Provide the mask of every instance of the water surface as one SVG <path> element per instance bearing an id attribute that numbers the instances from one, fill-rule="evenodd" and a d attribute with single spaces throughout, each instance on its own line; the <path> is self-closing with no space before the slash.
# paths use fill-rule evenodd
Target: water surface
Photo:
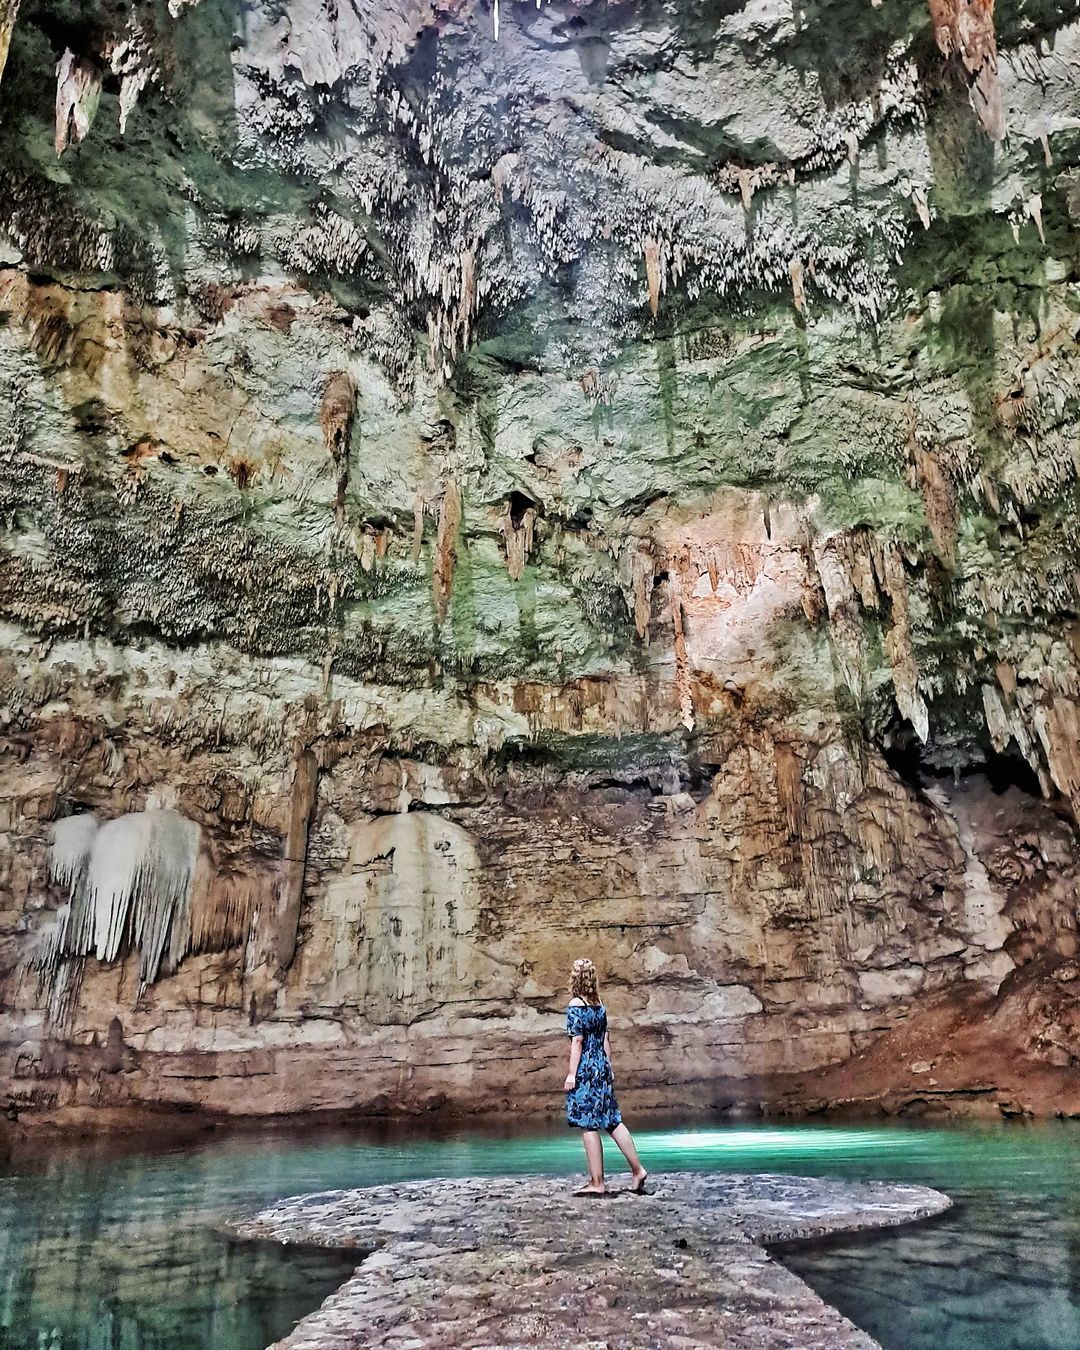
<path id="1" fill-rule="evenodd" d="M 581 1170 L 580 1141 L 564 1127 L 518 1135 L 473 1131 L 433 1139 L 396 1125 L 380 1134 L 334 1131 L 213 1136 L 197 1145 L 152 1145 L 118 1153 L 115 1143 L 55 1148 L 15 1162 L 0 1177 L 0 1347 L 19 1350 L 262 1350 L 320 1302 L 353 1267 L 347 1256 L 226 1242 L 214 1229 L 219 1219 L 288 1194 L 444 1175 L 569 1174 Z M 642 1153 L 653 1170 L 766 1171 L 918 1182 L 940 1187 L 956 1199 L 957 1208 L 932 1226 L 785 1255 L 787 1263 L 889 1350 L 1080 1350 L 1080 1127 L 1016 1125 L 977 1129 L 787 1126 L 639 1130 Z"/>

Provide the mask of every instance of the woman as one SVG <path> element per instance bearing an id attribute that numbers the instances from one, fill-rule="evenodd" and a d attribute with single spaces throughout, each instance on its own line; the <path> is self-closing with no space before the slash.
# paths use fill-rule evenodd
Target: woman
<path id="1" fill-rule="evenodd" d="M 601 1196 L 605 1194 L 603 1151 L 599 1130 L 607 1130 L 632 1169 L 633 1193 L 644 1194 L 648 1174 L 641 1164 L 630 1133 L 624 1123 L 614 1093 L 606 1010 L 600 1001 L 596 971 L 590 959 L 579 959 L 574 962 L 570 979 L 566 1029 L 570 1042 L 570 1056 L 568 1073 L 564 1084 L 568 1125 L 582 1129 L 590 1180 L 573 1194 L 584 1196 Z"/>

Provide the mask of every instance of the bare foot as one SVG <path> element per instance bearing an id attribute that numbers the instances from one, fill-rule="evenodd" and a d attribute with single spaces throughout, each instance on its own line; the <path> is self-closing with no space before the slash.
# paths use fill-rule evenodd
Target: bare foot
<path id="1" fill-rule="evenodd" d="M 576 1196 L 602 1196 L 606 1194 L 605 1187 L 603 1183 L 596 1185 L 590 1182 L 578 1188 L 572 1194 Z"/>
<path id="2" fill-rule="evenodd" d="M 632 1193 L 642 1195 L 646 1193 L 645 1187 L 649 1174 L 646 1170 L 642 1169 L 638 1172 L 632 1173 Z"/>

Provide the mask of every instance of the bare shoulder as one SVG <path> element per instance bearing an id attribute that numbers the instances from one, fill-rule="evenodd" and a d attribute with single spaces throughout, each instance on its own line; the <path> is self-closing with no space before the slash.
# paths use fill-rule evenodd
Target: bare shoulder
<path id="1" fill-rule="evenodd" d="M 576 997 L 571 999 L 568 1005 L 570 1007 L 582 1007 L 586 1006 L 584 1002 L 581 998 Z"/>

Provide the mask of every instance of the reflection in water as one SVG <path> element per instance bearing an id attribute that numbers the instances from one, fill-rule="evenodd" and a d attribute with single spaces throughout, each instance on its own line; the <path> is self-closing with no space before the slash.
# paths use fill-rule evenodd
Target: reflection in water
<path id="1" fill-rule="evenodd" d="M 7 1350 L 202 1350 L 265 1346 L 285 1333 L 350 1273 L 354 1263 L 327 1253 L 290 1253 L 288 1260 L 270 1246 L 230 1244 L 215 1235 L 211 1227 L 219 1198 L 229 1190 L 213 1173 L 200 1177 L 199 1155 L 172 1153 L 158 1160 L 138 1157 L 117 1160 L 113 1166 L 86 1163 L 71 1153 L 52 1158 L 42 1172 L 0 1180 L 0 1343 Z"/>
<path id="2" fill-rule="evenodd" d="M 105 1146 L 72 1147 L 13 1163 L 0 1179 L 0 1346 L 13 1350 L 257 1350 L 283 1335 L 345 1277 L 353 1264 L 346 1255 L 229 1243 L 213 1230 L 218 1218 L 287 1194 L 445 1175 L 578 1172 L 581 1144 L 573 1132 L 498 1136 L 476 1132 L 433 1140 L 396 1128 L 387 1137 L 338 1132 L 233 1136 L 190 1147 L 121 1154 Z M 651 1170 L 767 1171 L 916 1181 L 941 1187 L 960 1202 L 956 1210 L 928 1227 L 786 1255 L 787 1263 L 891 1350 L 1080 1350 L 1080 1130 L 1071 1126 L 953 1130 L 792 1127 L 636 1131 Z"/>

